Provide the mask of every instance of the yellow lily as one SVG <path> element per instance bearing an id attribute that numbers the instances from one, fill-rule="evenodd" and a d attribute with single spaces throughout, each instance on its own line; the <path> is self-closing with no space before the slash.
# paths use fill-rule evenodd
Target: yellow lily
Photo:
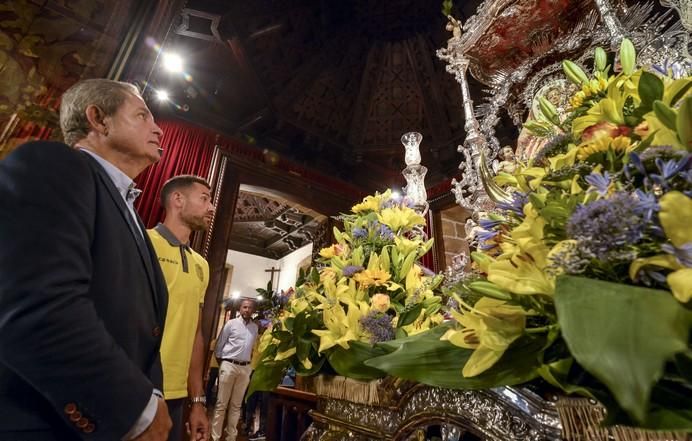
<path id="1" fill-rule="evenodd" d="M 692 242 L 692 231 L 689 227 L 692 222 L 692 199 L 680 192 L 674 191 L 666 194 L 659 201 L 660 206 L 659 219 L 666 235 L 674 247 L 679 248 Z M 692 300 L 692 268 L 685 268 L 673 255 L 664 254 L 645 258 L 639 258 L 632 262 L 629 271 L 630 278 L 634 279 L 641 268 L 648 265 L 652 265 L 673 270 L 666 279 L 672 293 L 678 301 L 685 303 Z"/>
<path id="2" fill-rule="evenodd" d="M 408 255 L 412 251 L 418 249 L 422 244 L 422 240 L 418 239 L 411 240 L 404 237 L 396 236 L 394 239 L 396 247 L 400 255 Z"/>
<path id="3" fill-rule="evenodd" d="M 353 304 L 348 307 L 348 313 L 345 312 L 341 304 L 337 303 L 336 304 L 325 306 L 323 313 L 323 320 L 326 330 L 313 330 L 312 333 L 320 337 L 320 345 L 318 349 L 319 354 L 337 345 L 345 349 L 349 349 L 349 342 L 355 340 L 359 340 L 362 333 L 359 321 L 361 317 L 361 310 Z"/>
<path id="4" fill-rule="evenodd" d="M 475 350 L 463 368 L 462 373 L 464 377 L 470 377 L 477 376 L 493 366 L 500 359 L 511 343 L 521 336 L 525 328 L 526 314 L 520 306 L 510 305 L 504 301 L 483 296 L 473 307 L 466 306 L 467 311 L 462 313 L 452 310 L 452 315 L 463 328 L 449 330 L 440 338 L 460 347 Z M 461 305 L 466 304 L 457 297 Z"/>
<path id="5" fill-rule="evenodd" d="M 432 316 L 428 315 L 426 310 L 424 307 L 421 312 L 417 318 L 413 322 L 408 325 L 402 326 L 402 328 L 408 336 L 412 336 L 426 331 L 430 329 L 441 322 L 444 318 L 439 314 L 435 314 Z"/>
<path id="6" fill-rule="evenodd" d="M 382 202 L 388 200 L 391 196 L 391 190 L 388 190 L 381 194 L 377 193 L 374 195 L 366 196 L 361 203 L 357 204 L 352 207 L 352 212 L 357 213 L 368 211 L 372 211 L 376 212 L 380 210 Z"/>
<path id="7" fill-rule="evenodd" d="M 684 149 L 685 147 L 681 144 L 675 131 L 670 129 L 661 122 L 653 111 L 644 115 L 644 119 L 648 125 L 648 133 L 655 133 L 652 141 L 652 145 L 670 145 L 679 149 Z"/>
<path id="8" fill-rule="evenodd" d="M 345 245 L 337 244 L 333 244 L 332 246 L 321 249 L 319 253 L 321 257 L 328 258 L 332 258 L 338 256 L 347 255 L 349 250 L 348 246 L 344 244 Z"/>
<path id="9" fill-rule="evenodd" d="M 406 276 L 405 281 L 405 288 L 408 295 L 409 296 L 413 295 L 423 284 L 422 277 L 422 271 L 419 266 L 414 264 L 409 271 Z"/>
<path id="10" fill-rule="evenodd" d="M 419 225 L 425 225 L 425 219 L 419 214 L 413 210 L 407 207 L 396 207 L 383 209 L 377 216 L 380 223 L 388 226 L 395 233 L 402 230 L 407 230 Z"/>
<path id="11" fill-rule="evenodd" d="M 274 359 L 276 361 L 280 361 L 289 358 L 296 353 L 296 347 L 292 347 L 287 350 L 279 353 L 278 352 Z"/>
<path id="12" fill-rule="evenodd" d="M 542 267 L 539 268 L 533 260 L 529 256 L 523 255 L 517 255 L 509 259 L 498 260 L 489 264 L 488 269 L 488 280 L 501 288 L 513 293 L 530 295 L 537 294 L 554 295 L 555 283 L 554 277 L 547 275 Z"/>
<path id="13" fill-rule="evenodd" d="M 549 250 L 545 244 L 543 231 L 545 226 L 545 220 L 540 216 L 531 203 L 527 203 L 523 210 L 525 217 L 521 224 L 515 228 L 510 234 L 510 236 L 518 247 L 520 251 L 529 256 L 541 270 L 546 266 L 546 260 Z"/>

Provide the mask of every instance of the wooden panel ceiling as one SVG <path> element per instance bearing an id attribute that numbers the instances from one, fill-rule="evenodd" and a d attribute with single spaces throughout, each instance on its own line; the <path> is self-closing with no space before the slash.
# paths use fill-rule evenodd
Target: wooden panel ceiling
<path id="1" fill-rule="evenodd" d="M 240 191 L 238 196 L 231 234 L 230 249 L 273 259 L 279 259 L 304 246 L 314 241 L 326 224 L 327 218 L 320 214 L 285 200 L 279 200 L 270 195 L 244 191 Z"/>

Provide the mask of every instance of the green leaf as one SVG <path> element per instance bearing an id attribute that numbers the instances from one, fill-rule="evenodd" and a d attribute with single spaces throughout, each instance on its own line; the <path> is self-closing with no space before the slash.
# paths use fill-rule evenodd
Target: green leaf
<path id="1" fill-rule="evenodd" d="M 271 391 L 277 387 L 283 378 L 284 372 L 289 364 L 288 360 L 283 360 L 279 362 L 270 361 L 260 363 L 253 372 L 251 380 L 245 398 L 246 399 L 252 395 L 256 391 Z"/>
<path id="2" fill-rule="evenodd" d="M 609 426 L 618 425 L 637 426 L 643 429 L 666 431 L 692 431 L 692 391 L 683 384 L 667 381 L 661 381 L 652 389 L 650 408 L 645 421 L 641 423 L 632 420 L 628 414 L 608 395 L 598 394 L 597 390 L 592 390 L 595 394 L 597 399 L 606 407 L 607 413 L 602 425 Z"/>
<path id="3" fill-rule="evenodd" d="M 643 71 L 639 81 L 638 90 L 641 100 L 640 108 L 646 109 L 645 113 L 651 110 L 653 105 L 654 101 L 663 99 L 664 86 L 663 83 L 659 77 L 646 71 Z"/>
<path id="4" fill-rule="evenodd" d="M 473 350 L 458 347 L 439 338 L 448 327 L 442 326 L 404 339 L 380 344 L 389 348 L 399 346 L 394 352 L 368 360 L 365 364 L 379 369 L 393 376 L 434 386 L 457 389 L 481 389 L 525 383 L 537 377 L 536 370 L 539 366 L 538 358 L 546 342 L 545 336 L 525 336 L 515 341 L 495 365 L 478 376 L 467 378 L 462 376 L 462 369 Z"/>
<path id="5" fill-rule="evenodd" d="M 692 151 L 692 95 L 683 100 L 679 108 L 676 122 L 678 134 L 681 142 L 688 151 Z"/>
<path id="6" fill-rule="evenodd" d="M 402 327 L 410 324 L 414 322 L 419 316 L 421 312 L 423 305 L 419 303 L 412 306 L 410 305 L 406 307 L 400 315 L 397 324 L 397 329 Z"/>
<path id="7" fill-rule="evenodd" d="M 663 374 L 664 364 L 677 353 L 687 349 L 687 341 L 692 323 L 692 313 L 680 305 L 669 292 L 625 285 L 578 277 L 563 276 L 558 279 L 555 294 L 555 302 L 559 323 L 565 340 L 573 356 L 582 367 L 607 386 L 620 406 L 638 423 L 644 423 L 652 387 Z"/>
<path id="8" fill-rule="evenodd" d="M 670 106 L 675 106 L 680 99 L 682 99 L 692 86 L 692 78 L 682 78 L 674 81 L 667 87 L 666 92 L 666 96 L 670 97 L 670 101 L 663 100 Z"/>
<path id="9" fill-rule="evenodd" d="M 528 195 L 530 203 L 531 202 L 533 207 L 539 210 L 545 207 L 544 197 L 543 199 L 542 197 L 536 193 L 532 192 Z"/>
<path id="10" fill-rule="evenodd" d="M 386 354 L 386 350 L 378 346 L 372 346 L 362 342 L 356 341 L 351 341 L 348 350 L 338 346 L 329 354 L 328 359 L 330 364 L 338 374 L 348 377 L 360 380 L 369 380 L 383 377 L 385 373 L 373 367 L 367 366 L 363 362 L 372 358 Z"/>
<path id="11" fill-rule="evenodd" d="M 659 100 L 654 101 L 653 108 L 657 118 L 668 128 L 674 131 L 676 131 L 677 112 Z"/>
<path id="12" fill-rule="evenodd" d="M 653 141 L 658 130 L 655 130 L 646 138 L 639 143 L 636 148 L 632 150 L 632 152 L 639 153 L 643 152 L 646 149 L 651 145 Z M 629 158 L 629 155 L 627 155 L 626 158 Z"/>

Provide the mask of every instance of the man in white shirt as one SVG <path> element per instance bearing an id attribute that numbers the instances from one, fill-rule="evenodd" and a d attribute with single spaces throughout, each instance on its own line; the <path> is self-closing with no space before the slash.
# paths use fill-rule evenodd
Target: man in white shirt
<path id="1" fill-rule="evenodd" d="M 243 398 L 247 387 L 249 383 L 252 370 L 250 364 L 254 344 L 258 334 L 258 327 L 251 319 L 255 309 L 255 301 L 251 299 L 244 299 L 241 303 L 239 310 L 240 316 L 230 320 L 226 323 L 217 340 L 215 355 L 220 361 L 217 398 L 212 419 L 212 441 L 220 440 L 225 417 L 227 418 L 226 435 L 226 441 L 235 441 L 237 436 L 237 427 Z"/>

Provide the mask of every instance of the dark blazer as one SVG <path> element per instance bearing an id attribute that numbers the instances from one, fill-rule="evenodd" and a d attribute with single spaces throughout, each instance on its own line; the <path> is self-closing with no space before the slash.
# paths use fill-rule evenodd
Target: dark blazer
<path id="1" fill-rule="evenodd" d="M 162 391 L 162 374 L 159 351 L 167 304 L 167 288 L 144 227 L 138 219 L 144 235 L 139 237 L 123 199 L 102 167 L 89 155 L 60 143 L 40 141 L 22 145 L 0 162 L 0 440 L 120 440 L 132 427 L 149 401 L 154 386 Z"/>

